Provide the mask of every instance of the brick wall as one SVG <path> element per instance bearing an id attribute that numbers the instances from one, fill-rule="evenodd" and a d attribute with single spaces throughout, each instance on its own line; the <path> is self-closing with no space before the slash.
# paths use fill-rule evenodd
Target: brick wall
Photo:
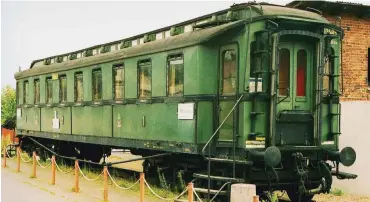
<path id="1" fill-rule="evenodd" d="M 350 27 L 349 31 L 345 29 L 345 35 L 343 43 L 343 55 L 342 62 L 343 74 L 344 90 L 343 95 L 341 98 L 342 101 L 359 100 L 370 100 L 370 87 L 367 82 L 368 60 L 368 48 L 370 48 L 370 18 L 359 18 L 346 14 L 342 14 L 342 27 Z M 334 22 L 336 17 L 330 16 L 325 16 L 329 21 Z"/>

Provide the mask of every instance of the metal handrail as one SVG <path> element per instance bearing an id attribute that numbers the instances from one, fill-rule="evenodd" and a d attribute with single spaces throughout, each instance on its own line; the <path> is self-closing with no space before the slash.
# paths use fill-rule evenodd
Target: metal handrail
<path id="1" fill-rule="evenodd" d="M 236 107 L 237 106 L 244 95 L 245 94 L 241 94 L 240 98 L 237 101 L 233 107 L 225 118 L 213 134 L 209 139 L 205 145 L 202 150 L 202 154 L 204 154 L 206 147 L 208 146 L 212 139 L 213 139 L 220 129 L 225 122 L 226 120 L 231 114 L 235 109 Z"/>

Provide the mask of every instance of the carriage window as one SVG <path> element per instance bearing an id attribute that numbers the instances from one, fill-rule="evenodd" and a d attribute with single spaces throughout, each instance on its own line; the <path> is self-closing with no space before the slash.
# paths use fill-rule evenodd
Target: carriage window
<path id="1" fill-rule="evenodd" d="M 141 61 L 138 66 L 139 70 L 139 94 L 139 98 L 146 98 L 151 97 L 151 87 L 152 89 L 151 83 L 152 75 L 151 66 L 151 62 L 149 61 Z"/>
<path id="2" fill-rule="evenodd" d="M 301 50 L 298 51 L 297 56 L 297 81 L 296 90 L 297 96 L 306 96 L 306 83 L 307 77 L 306 79 L 307 73 L 307 55 L 306 51 L 301 49 Z"/>
<path id="3" fill-rule="evenodd" d="M 279 60 L 280 64 L 279 77 L 279 95 L 284 96 L 288 96 L 288 89 L 290 86 L 290 52 L 288 49 L 284 49 L 284 48 L 279 51 Z"/>
<path id="4" fill-rule="evenodd" d="M 83 100 L 83 74 L 80 72 L 76 73 L 75 74 L 75 102 L 82 102 Z"/>
<path id="5" fill-rule="evenodd" d="M 223 95 L 228 94 L 235 94 L 236 90 L 236 51 L 234 50 L 226 50 L 228 51 L 224 51 L 222 58 L 223 59 L 222 78 L 222 93 Z"/>
<path id="6" fill-rule="evenodd" d="M 46 81 L 46 103 L 52 103 L 52 97 L 53 91 L 52 80 L 51 78 L 47 78 Z"/>
<path id="7" fill-rule="evenodd" d="M 23 104 L 27 104 L 28 103 L 27 101 L 29 93 L 29 87 L 28 83 L 29 85 L 28 81 L 24 81 L 23 97 Z"/>
<path id="8" fill-rule="evenodd" d="M 113 72 L 114 80 L 113 87 L 114 99 L 119 100 L 124 98 L 124 65 L 122 64 L 115 66 Z"/>
<path id="9" fill-rule="evenodd" d="M 35 79 L 34 82 L 34 104 L 39 104 L 40 102 L 40 81 L 39 79 Z"/>
<path id="10" fill-rule="evenodd" d="M 59 77 L 59 83 L 60 87 L 59 89 L 60 103 L 65 103 L 67 100 L 67 80 L 65 75 Z"/>
<path id="11" fill-rule="evenodd" d="M 92 77 L 92 100 L 96 102 L 101 101 L 102 97 L 102 74 L 101 69 L 95 69 L 94 71 L 93 69 L 92 75 L 93 79 Z"/>
<path id="12" fill-rule="evenodd" d="M 174 56 L 169 58 L 168 65 L 167 81 L 168 85 L 168 96 L 181 96 L 183 95 L 184 81 L 184 72 L 183 59 L 182 55 L 178 56 Z"/>

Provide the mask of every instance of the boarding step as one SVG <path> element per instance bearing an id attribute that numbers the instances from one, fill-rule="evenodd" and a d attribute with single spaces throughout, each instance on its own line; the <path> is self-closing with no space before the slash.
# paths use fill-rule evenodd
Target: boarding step
<path id="1" fill-rule="evenodd" d="M 227 195 L 227 191 L 222 191 L 210 189 L 209 192 L 211 195 L 214 195 L 218 193 L 218 195 Z M 194 192 L 195 191 L 198 193 L 203 193 L 208 194 L 208 189 L 204 188 L 194 188 Z"/>
<path id="2" fill-rule="evenodd" d="M 348 173 L 339 171 L 337 172 L 333 170 L 332 169 L 331 173 L 333 176 L 337 176 L 338 179 L 356 179 L 357 177 L 357 175 L 355 174 Z"/>
<path id="3" fill-rule="evenodd" d="M 206 159 L 211 161 L 213 162 L 226 163 L 230 163 L 230 164 L 234 163 L 234 160 L 232 159 L 216 158 L 212 158 L 206 157 Z M 238 164 L 251 165 L 253 164 L 252 161 L 245 161 L 239 160 L 235 160 L 235 163 Z"/>
<path id="4" fill-rule="evenodd" d="M 219 181 L 226 182 L 238 183 L 245 182 L 245 180 L 240 178 L 233 178 L 217 176 L 211 176 L 213 175 L 209 176 L 210 179 L 213 180 Z M 208 176 L 209 175 L 203 174 L 194 173 L 193 176 L 194 178 L 203 179 L 208 179 Z"/>

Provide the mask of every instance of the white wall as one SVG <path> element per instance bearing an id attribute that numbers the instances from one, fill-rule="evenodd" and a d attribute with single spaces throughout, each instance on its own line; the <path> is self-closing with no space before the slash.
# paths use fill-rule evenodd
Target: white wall
<path id="1" fill-rule="evenodd" d="M 346 172 L 353 173 L 358 175 L 357 179 L 353 180 L 338 180 L 335 176 L 333 186 L 342 190 L 349 193 L 361 195 L 370 195 L 370 101 L 355 101 L 353 102 L 341 102 L 342 108 L 341 129 L 342 133 L 340 136 L 339 144 L 341 149 L 347 146 L 351 146 L 355 149 L 357 156 L 356 162 L 350 167 L 340 166 L 340 171 Z"/>

